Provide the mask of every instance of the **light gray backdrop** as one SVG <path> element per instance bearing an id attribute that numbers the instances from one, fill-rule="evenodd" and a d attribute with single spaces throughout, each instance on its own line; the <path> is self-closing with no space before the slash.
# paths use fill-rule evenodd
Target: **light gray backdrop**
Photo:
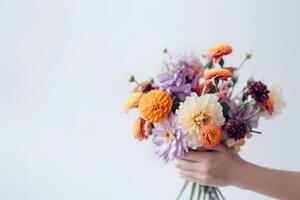
<path id="1" fill-rule="evenodd" d="M 299 34 L 300 3 L 296 0 L 150 0 L 0 0 L 0 152 L 0 200 L 124 200 L 174 200 L 182 183 L 172 163 L 166 165 L 154 154 L 151 142 L 139 143 L 131 137 L 130 128 L 133 121 L 137 116 L 136 112 L 127 115 L 122 112 L 121 107 L 123 100 L 128 97 L 132 85 L 126 83 L 127 75 L 134 74 L 140 80 L 152 77 L 162 70 L 164 56 L 161 50 L 167 46 L 172 54 L 193 52 L 198 56 L 211 45 L 221 42 L 226 42 L 234 46 L 234 53 L 226 60 L 229 65 L 238 64 L 248 50 L 253 50 L 253 58 L 242 69 L 241 83 L 244 84 L 247 77 L 252 74 L 258 79 L 263 78 L 268 82 L 274 82 L 282 86 L 288 105 L 284 113 L 273 121 L 261 121 L 260 129 L 264 134 L 255 136 L 245 147 L 241 153 L 244 158 L 255 163 L 270 167 L 300 171 L 299 146 L 300 135 L 299 126 L 299 65 L 300 53 Z M 226 186 L 223 190 L 228 200 L 237 200 L 270 199 L 261 195 Z"/>

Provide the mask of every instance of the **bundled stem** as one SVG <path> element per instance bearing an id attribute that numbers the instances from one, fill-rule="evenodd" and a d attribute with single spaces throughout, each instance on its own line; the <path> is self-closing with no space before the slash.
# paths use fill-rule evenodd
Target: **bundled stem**
<path id="1" fill-rule="evenodd" d="M 225 200 L 225 199 L 221 192 L 219 188 L 215 187 L 205 186 L 199 184 L 193 183 L 192 182 L 191 192 L 189 198 L 189 200 L 195 200 L 194 196 L 195 197 L 196 197 L 196 200 Z M 177 196 L 176 200 L 180 200 L 181 197 L 187 187 L 189 183 L 188 181 L 185 181 L 181 190 L 178 196 Z M 197 192 L 196 191 L 197 185 L 198 187 L 198 188 Z M 198 191 L 198 194 L 196 195 L 194 194 L 197 193 Z"/>

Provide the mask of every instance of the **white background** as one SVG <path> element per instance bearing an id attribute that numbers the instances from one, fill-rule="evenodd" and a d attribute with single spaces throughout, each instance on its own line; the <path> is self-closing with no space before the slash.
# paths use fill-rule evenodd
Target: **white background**
<path id="1" fill-rule="evenodd" d="M 173 200 L 181 187 L 182 181 L 178 176 L 172 163 L 166 164 L 154 154 L 151 142 L 140 143 L 132 138 L 130 131 L 131 124 L 137 116 L 136 111 L 125 115 L 121 109 L 122 101 L 126 99 L 132 86 L 127 81 L 127 75 L 134 73 L 139 80 L 147 79 L 156 75 L 162 70 L 164 56 L 162 51 L 166 46 L 172 54 L 193 52 L 198 56 L 213 44 L 224 42 L 233 45 L 234 53 L 225 60 L 230 65 L 238 65 L 249 49 L 254 51 L 253 58 L 242 68 L 241 85 L 245 83 L 246 78 L 252 74 L 258 79 L 274 82 L 281 85 L 288 105 L 284 113 L 273 121 L 261 121 L 260 129 L 264 134 L 255 136 L 245 147 L 241 154 L 247 160 L 268 167 L 300 171 L 299 146 L 300 135 L 299 128 L 299 63 L 300 53 L 299 34 L 300 3 L 296 0 L 140 0 L 0 0 L 0 153 L 0 200 L 119 200 L 123 199 L 138 200 Z M 228 200 L 237 200 L 270 199 L 261 195 L 231 187 L 222 189 Z"/>

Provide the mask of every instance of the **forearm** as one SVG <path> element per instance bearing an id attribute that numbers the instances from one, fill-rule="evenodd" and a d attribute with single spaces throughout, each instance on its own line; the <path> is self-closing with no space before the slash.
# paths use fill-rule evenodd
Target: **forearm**
<path id="1" fill-rule="evenodd" d="M 300 172 L 291 172 L 271 169 L 258 166 L 244 161 L 243 166 L 239 172 L 239 176 L 236 181 L 236 186 L 241 188 L 250 190 L 270 196 L 276 198 L 286 200 L 294 200 L 300 198 Z"/>

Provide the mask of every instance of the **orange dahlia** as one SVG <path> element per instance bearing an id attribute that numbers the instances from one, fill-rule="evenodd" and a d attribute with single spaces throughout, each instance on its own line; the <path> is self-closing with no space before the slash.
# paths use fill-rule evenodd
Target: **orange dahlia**
<path id="1" fill-rule="evenodd" d="M 219 126 L 211 125 L 206 125 L 202 127 L 201 130 L 199 137 L 200 144 L 205 148 L 211 148 L 215 147 L 220 144 L 222 137 L 222 130 Z"/>
<path id="2" fill-rule="evenodd" d="M 224 44 L 219 44 L 217 45 L 212 47 L 208 50 L 208 54 L 209 58 L 218 60 L 219 59 L 223 56 L 230 54 L 232 51 L 232 47 L 230 45 Z"/>
<path id="3" fill-rule="evenodd" d="M 145 121 L 144 119 L 140 118 L 138 118 L 134 123 L 132 127 L 132 133 L 135 138 L 140 141 L 141 141 L 148 138 L 150 131 L 146 130 L 149 128 L 150 123 Z"/>
<path id="4" fill-rule="evenodd" d="M 225 68 L 220 68 L 210 69 L 206 71 L 205 70 L 204 77 L 206 80 L 214 78 L 218 78 L 222 80 L 226 80 L 231 77 L 232 77 L 233 73 L 235 69 L 236 68 L 230 67 L 223 67 Z"/>
<path id="5" fill-rule="evenodd" d="M 138 107 L 139 101 L 140 99 L 143 95 L 143 93 L 139 92 L 137 93 L 135 93 L 125 101 L 123 105 L 123 109 L 125 112 L 129 112 L 132 108 Z"/>
<path id="6" fill-rule="evenodd" d="M 161 122 L 162 121 L 166 118 L 172 107 L 172 100 L 170 95 L 160 90 L 153 90 L 143 95 L 139 102 L 139 106 L 138 107 L 141 114 L 142 118 L 150 122 L 157 123 Z"/>

